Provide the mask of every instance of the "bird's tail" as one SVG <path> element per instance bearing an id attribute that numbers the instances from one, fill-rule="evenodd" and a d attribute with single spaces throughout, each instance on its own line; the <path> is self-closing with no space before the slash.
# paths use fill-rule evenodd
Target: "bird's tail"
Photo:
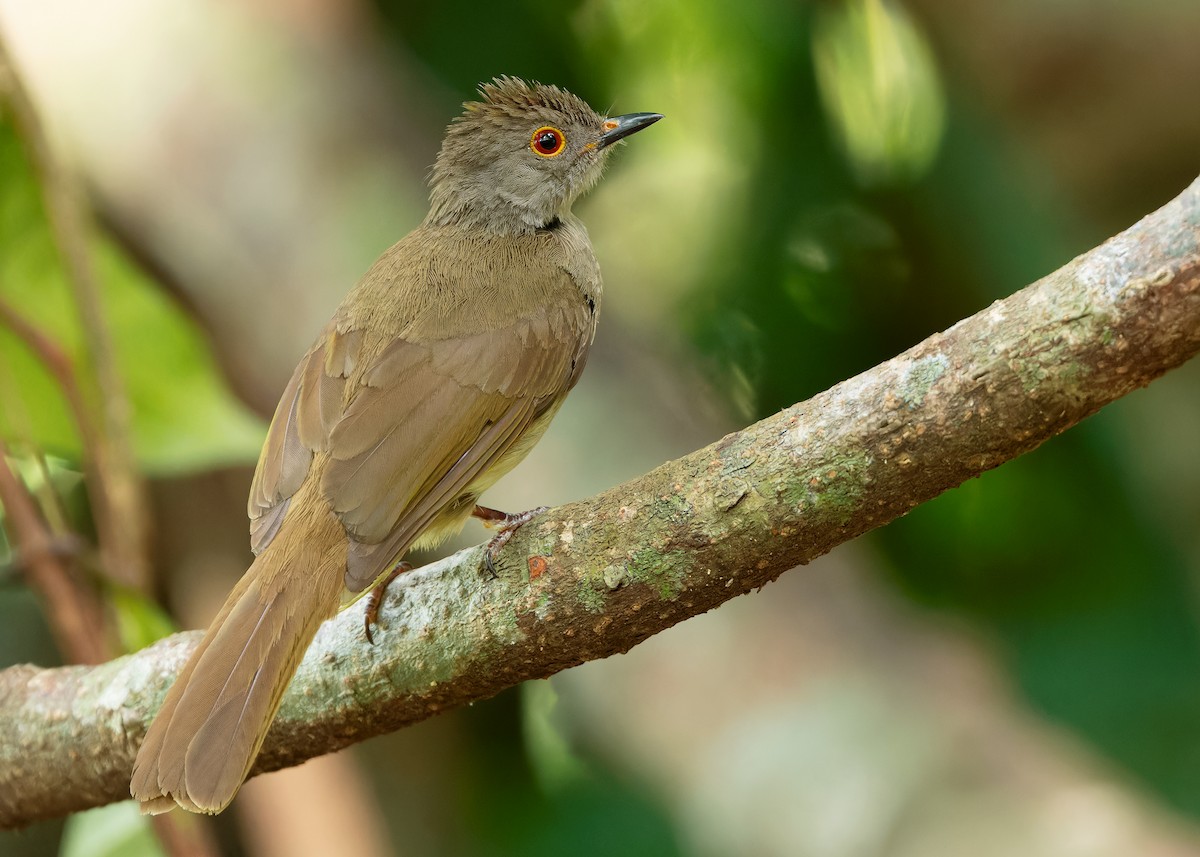
<path id="1" fill-rule="evenodd" d="M 312 545 L 330 545 L 345 537 L 335 520 L 323 523 L 332 539 L 311 539 L 309 551 L 298 550 L 301 527 L 289 532 L 287 527 L 254 562 L 236 586 L 170 690 L 144 740 L 135 761 L 130 789 L 145 813 L 160 813 L 179 805 L 192 812 L 218 813 L 230 803 L 250 770 L 286 688 L 321 623 L 336 613 L 343 585 L 342 575 L 329 556 L 313 557 Z M 301 557 L 308 553 L 308 568 Z"/>

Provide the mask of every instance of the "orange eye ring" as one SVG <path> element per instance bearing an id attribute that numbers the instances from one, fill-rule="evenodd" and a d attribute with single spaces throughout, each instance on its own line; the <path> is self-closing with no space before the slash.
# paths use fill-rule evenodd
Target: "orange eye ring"
<path id="1" fill-rule="evenodd" d="M 542 126 L 533 132 L 530 139 L 530 148 L 537 155 L 548 158 L 557 156 L 565 149 L 566 143 L 565 135 L 558 129 L 551 126 Z"/>

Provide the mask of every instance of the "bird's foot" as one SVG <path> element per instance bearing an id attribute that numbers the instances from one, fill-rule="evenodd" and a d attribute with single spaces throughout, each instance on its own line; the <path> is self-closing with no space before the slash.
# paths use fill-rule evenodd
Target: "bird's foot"
<path id="1" fill-rule="evenodd" d="M 365 635 L 369 643 L 374 644 L 372 632 L 372 626 L 378 623 L 378 618 L 383 596 L 389 584 L 401 573 L 412 570 L 413 566 L 407 562 L 401 561 L 395 565 L 392 569 L 372 590 L 368 596 L 365 612 L 364 624 L 365 628 Z"/>
<path id="2" fill-rule="evenodd" d="M 497 578 L 496 562 L 500 552 L 516 532 L 523 526 L 548 510 L 549 506 L 543 506 L 516 514 L 510 514 L 486 507 L 476 505 L 471 515 L 482 521 L 486 527 L 498 530 L 497 534 L 485 545 L 484 554 L 485 567 L 493 579 Z"/>

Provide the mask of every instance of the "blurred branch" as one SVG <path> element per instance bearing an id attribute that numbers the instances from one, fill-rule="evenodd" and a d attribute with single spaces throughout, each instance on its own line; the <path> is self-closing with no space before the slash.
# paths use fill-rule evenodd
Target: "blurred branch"
<path id="1" fill-rule="evenodd" d="M 388 590 L 374 647 L 365 643 L 361 602 L 323 626 L 289 690 L 256 767 L 257 773 L 289 766 L 582 662 L 625 651 L 651 635 L 753 589 L 981 473 L 1033 448 L 1200 352 L 1200 184 L 1199 179 L 1179 197 L 1130 229 L 1027 288 L 856 378 L 602 495 L 550 511 L 520 531 L 501 558 L 508 561 L 495 581 L 481 573 L 477 547 L 403 576 Z M 126 797 L 133 755 L 152 714 L 200 634 L 188 632 L 99 667 L 12 668 L 0 674 L 0 720 L 9 725 L 0 739 L 0 827 L 12 827 Z"/>
<path id="2" fill-rule="evenodd" d="M 100 288 L 90 251 L 87 210 L 77 178 L 57 160 L 33 103 L 0 32 L 0 94 L 12 112 L 13 120 L 38 174 L 52 235 L 64 264 L 80 317 L 88 360 L 95 373 L 94 384 L 99 397 L 100 421 L 80 422 L 83 442 L 93 444 L 87 451 L 100 477 L 100 485 L 91 492 L 103 564 L 108 574 L 130 586 L 145 590 L 148 580 L 148 530 L 144 492 L 130 445 L 130 407 L 116 362 L 100 299 Z M 71 403 L 79 416 L 85 401 L 78 396 Z M 89 423 L 99 431 L 85 431 Z"/>
<path id="3" fill-rule="evenodd" d="M 25 319 L 5 301 L 0 300 L 0 323 L 7 328 L 37 356 L 59 383 L 78 422 L 86 425 L 86 416 L 69 358 L 54 341 Z"/>
<path id="4" fill-rule="evenodd" d="M 100 442 L 92 417 L 85 403 L 70 358 L 54 340 L 26 319 L 5 301 L 0 298 L 0 325 L 7 329 L 32 352 L 54 378 L 60 388 L 70 410 L 81 440 L 83 473 L 90 503 L 93 509 L 103 510 L 94 514 L 99 518 L 108 515 L 107 508 L 108 503 L 104 488 L 105 484 L 94 456 Z M 39 455 L 38 459 L 44 469 L 44 458 Z"/>
<path id="5" fill-rule="evenodd" d="M 17 549 L 18 564 L 32 588 L 44 601 L 49 624 L 62 654 L 72 662 L 88 664 L 100 663 L 107 656 L 103 642 L 103 622 L 98 604 L 90 598 L 85 588 L 77 585 L 62 562 L 54 540 L 38 513 L 37 504 L 8 464 L 6 446 L 0 440 L 0 505 L 4 512 L 4 522 L 10 534 L 10 541 Z"/>

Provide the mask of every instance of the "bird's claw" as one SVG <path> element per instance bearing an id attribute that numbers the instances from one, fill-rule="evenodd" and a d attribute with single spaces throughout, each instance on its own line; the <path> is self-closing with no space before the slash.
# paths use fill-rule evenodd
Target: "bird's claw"
<path id="1" fill-rule="evenodd" d="M 372 590 L 368 596 L 364 617 L 364 625 L 365 635 L 369 643 L 373 645 L 374 641 L 372 631 L 372 626 L 378 623 L 379 612 L 382 605 L 383 596 L 389 584 L 400 574 L 413 568 L 412 564 L 402 561 L 395 565 L 392 569 Z"/>
<path id="2" fill-rule="evenodd" d="M 549 506 L 541 506 L 518 514 L 509 514 L 477 505 L 472 515 L 483 521 L 485 526 L 499 530 L 484 548 L 484 566 L 492 580 L 498 577 L 496 562 L 502 549 L 520 528 L 548 510 Z"/>

